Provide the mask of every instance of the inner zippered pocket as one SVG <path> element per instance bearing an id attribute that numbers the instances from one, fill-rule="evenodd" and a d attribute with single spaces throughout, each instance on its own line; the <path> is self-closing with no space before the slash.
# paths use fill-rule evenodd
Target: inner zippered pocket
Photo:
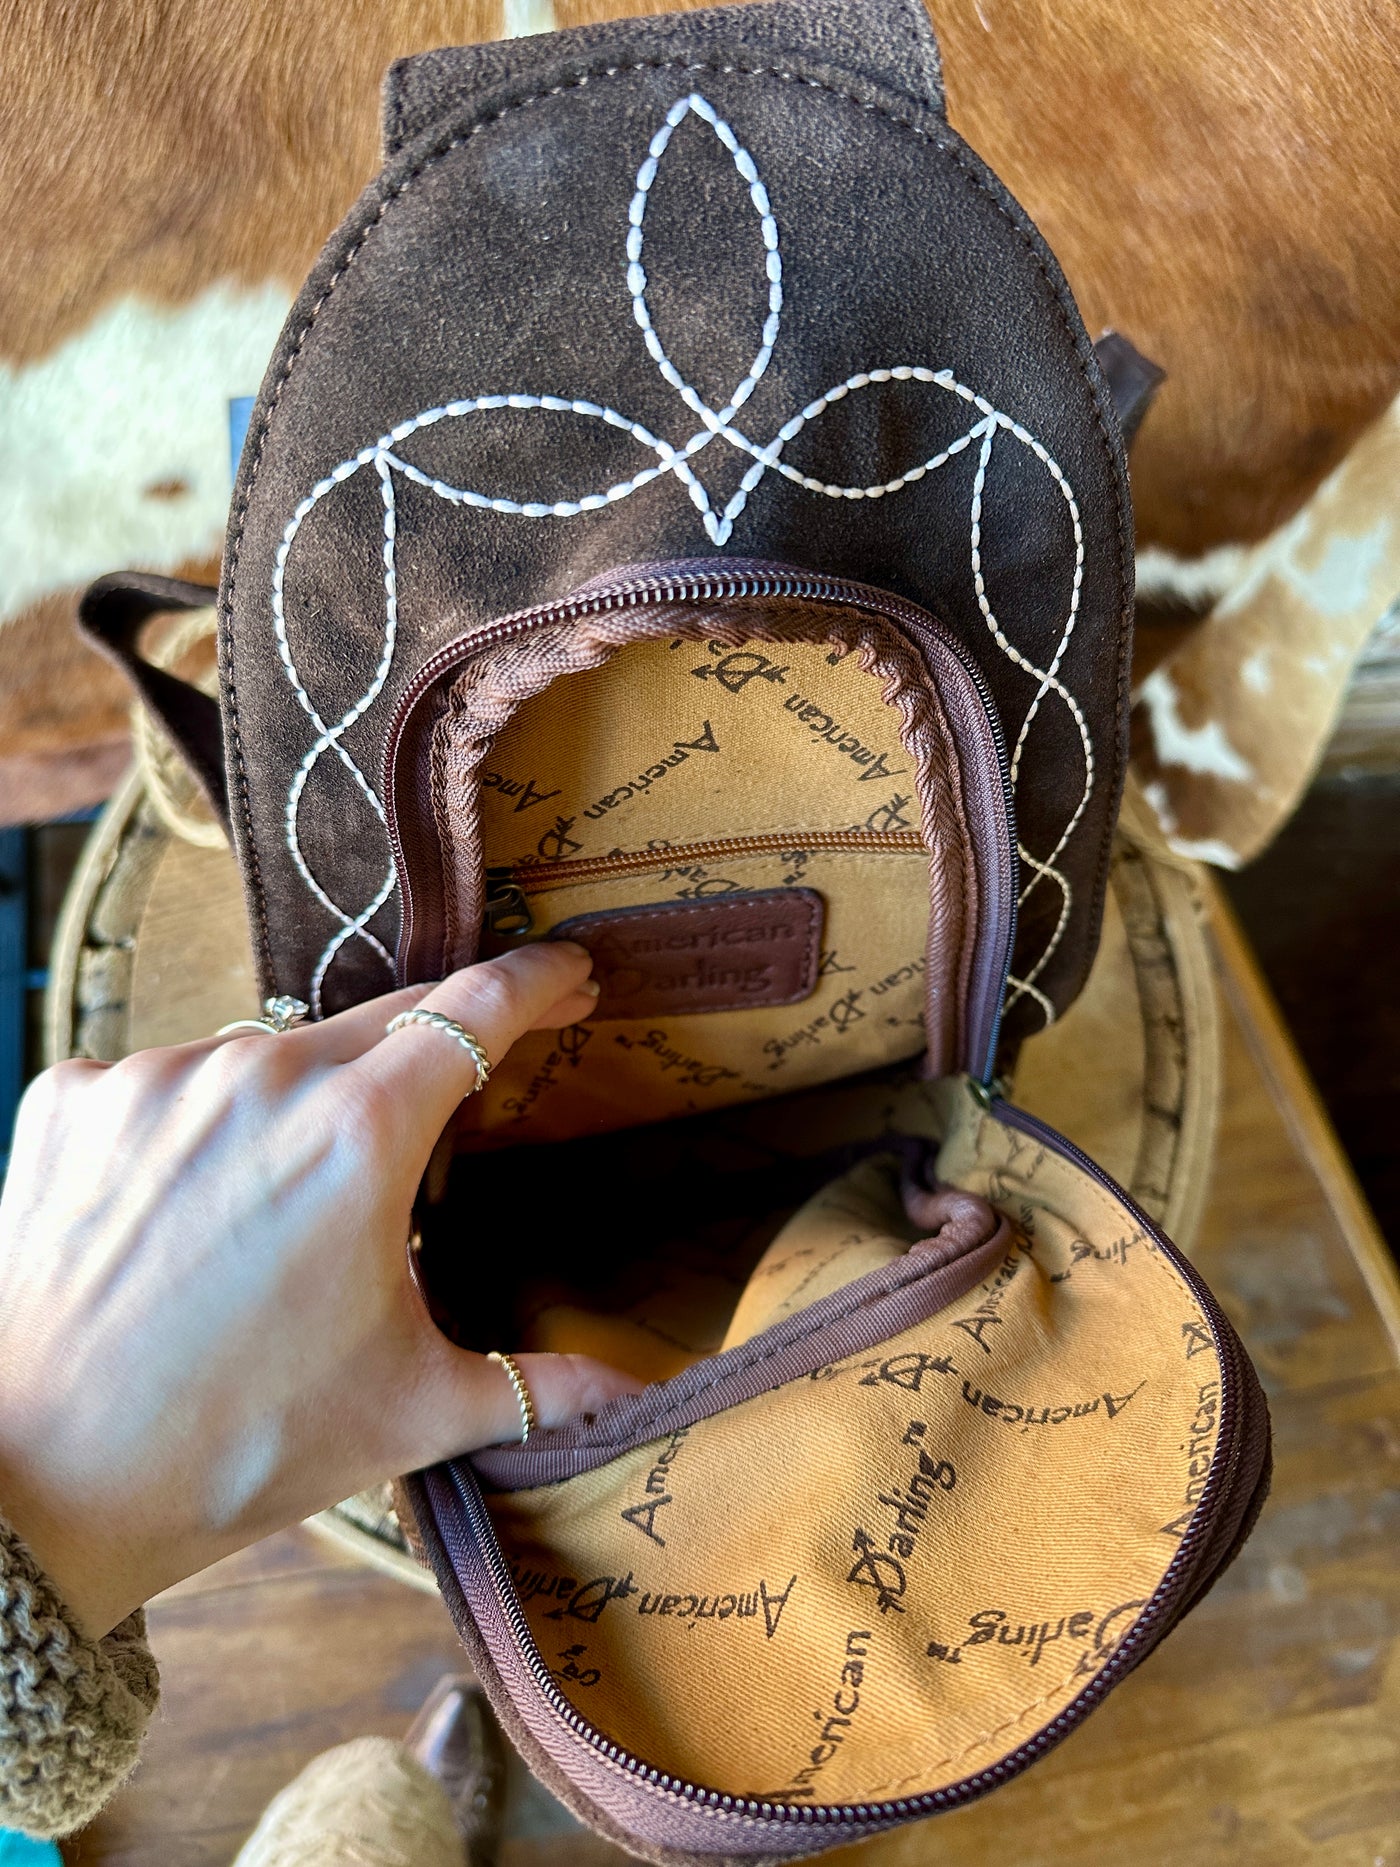
<path id="1" fill-rule="evenodd" d="M 767 855 L 799 859 L 818 852 L 919 854 L 925 847 L 917 832 L 825 832 L 793 831 L 786 834 L 725 838 L 570 861 L 488 867 L 484 920 L 493 933 L 504 938 L 525 938 L 534 928 L 534 917 L 529 904 L 530 897 L 553 889 L 593 883 L 605 883 L 621 876 L 679 872 L 685 869 Z"/>
<path id="2" fill-rule="evenodd" d="M 816 905 L 809 960 L 794 991 L 791 967 L 753 1003 L 709 988 L 724 972 L 678 966 L 631 1029 L 592 1024 L 526 1041 L 463 1118 L 486 1138 L 543 1140 L 712 1108 L 868 1070 L 927 1049 L 930 1070 L 990 1077 L 1015 915 L 1015 849 L 1002 735 L 974 661 L 934 618 L 884 591 L 770 568 L 705 564 L 626 574 L 468 636 L 433 658 L 404 697 L 390 736 L 385 792 L 405 911 L 397 964 L 404 981 L 435 978 L 487 951 L 582 917 L 606 940 L 610 915 L 650 951 L 759 947 L 792 933 L 782 890 Z"/>

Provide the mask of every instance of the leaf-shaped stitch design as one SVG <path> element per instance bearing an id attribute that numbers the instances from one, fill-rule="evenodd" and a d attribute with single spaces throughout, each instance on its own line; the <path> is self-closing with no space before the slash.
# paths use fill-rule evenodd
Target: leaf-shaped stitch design
<path id="1" fill-rule="evenodd" d="M 648 355 L 683 407 L 702 425 L 676 446 L 629 416 L 588 398 L 524 392 L 480 394 L 433 407 L 399 424 L 333 469 L 300 502 L 287 525 L 276 556 L 271 597 L 272 619 L 283 670 L 315 733 L 286 793 L 285 844 L 308 890 L 335 923 L 306 988 L 314 1016 L 322 1016 L 325 976 L 348 940 L 361 940 L 393 971 L 392 957 L 369 925 L 398 885 L 391 853 L 382 882 L 367 902 L 353 911 L 336 902 L 314 872 L 301 845 L 300 818 L 309 783 L 322 759 L 330 753 L 348 770 L 374 819 L 385 828 L 383 803 L 344 744 L 344 736 L 380 697 L 393 661 L 398 627 L 395 475 L 400 475 L 450 504 L 531 519 L 572 519 L 618 502 L 668 474 L 684 485 L 712 545 L 726 545 L 752 496 L 770 471 L 815 495 L 855 502 L 890 497 L 917 483 L 969 448 L 977 449 L 969 522 L 970 572 L 980 612 L 999 651 L 1037 684 L 1010 755 L 1013 786 L 1019 778 L 1026 741 L 1048 696 L 1068 711 L 1079 738 L 1084 767 L 1082 792 L 1051 850 L 1038 855 L 1019 846 L 1027 874 L 1020 902 L 1044 885 L 1059 889 L 1061 905 L 1057 923 L 1036 960 L 1008 984 L 1008 1006 L 1028 994 L 1051 1022 L 1054 1007 L 1036 982 L 1064 938 L 1073 902 L 1071 883 L 1058 864 L 1091 799 L 1095 780 L 1094 747 L 1083 710 L 1059 673 L 1077 623 L 1084 565 L 1084 539 L 1075 493 L 1054 458 L 1026 428 L 945 369 L 905 363 L 859 371 L 823 392 L 786 420 L 766 443 L 758 443 L 736 424 L 780 341 L 784 286 L 778 220 L 752 157 L 707 98 L 694 91 L 676 100 L 652 137 L 634 181 L 622 256 L 632 311 Z M 768 307 L 752 362 L 721 408 L 711 407 L 671 360 L 651 315 L 645 258 L 646 214 L 651 191 L 677 127 L 691 114 L 707 125 L 730 156 L 759 223 Z M 378 662 L 363 692 L 341 717 L 328 724 L 304 685 L 289 638 L 285 604 L 287 566 L 306 515 L 340 484 L 366 468 L 380 479 L 383 509 L 384 630 Z M 654 458 L 627 479 L 565 499 L 524 501 L 448 483 L 413 464 L 402 449 L 423 428 L 500 408 L 597 420 L 627 435 Z M 1048 668 L 1037 667 L 1016 645 L 991 606 L 983 559 L 983 520 L 987 479 L 996 443 L 1013 441 L 1038 461 L 1065 504 L 1074 539 L 1075 563 L 1062 631 Z M 791 442 L 842 398 L 888 384 L 920 384 L 959 399 L 976 419 L 941 451 L 889 479 L 868 484 L 834 484 L 804 473 L 783 456 Z M 746 458 L 736 490 L 719 512 L 690 464 L 718 440 Z"/>

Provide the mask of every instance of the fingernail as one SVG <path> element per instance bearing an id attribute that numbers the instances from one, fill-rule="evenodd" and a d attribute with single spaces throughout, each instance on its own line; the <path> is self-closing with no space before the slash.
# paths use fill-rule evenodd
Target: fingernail
<path id="1" fill-rule="evenodd" d="M 600 982 L 593 979 L 587 979 L 578 989 L 584 994 L 596 999 L 600 996 L 602 988 Z"/>
<path id="2" fill-rule="evenodd" d="M 559 940 L 550 943 L 559 950 L 592 960 L 592 955 L 588 949 L 581 944 L 570 940 Z"/>

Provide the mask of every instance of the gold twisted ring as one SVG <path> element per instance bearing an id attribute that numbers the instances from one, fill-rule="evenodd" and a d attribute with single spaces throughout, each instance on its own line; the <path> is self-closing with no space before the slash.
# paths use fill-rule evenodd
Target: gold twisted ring
<path id="1" fill-rule="evenodd" d="M 293 996 L 282 995 L 267 998 L 264 1002 L 264 1014 L 261 1018 L 236 1020 L 220 1028 L 215 1034 L 219 1036 L 244 1031 L 257 1031 L 269 1034 L 282 1034 L 295 1028 L 304 1022 L 309 1015 L 309 1005 Z"/>
<path id="2" fill-rule="evenodd" d="M 491 1071 L 491 1064 L 485 1049 L 479 1039 L 465 1029 L 461 1024 L 441 1013 L 419 1007 L 398 1014 L 385 1027 L 387 1035 L 415 1023 L 443 1032 L 465 1049 L 472 1058 L 476 1071 L 476 1079 L 468 1094 L 476 1093 L 486 1085 Z"/>
<path id="3" fill-rule="evenodd" d="M 500 1365 L 508 1378 L 520 1410 L 522 1423 L 521 1444 L 525 1443 L 539 1424 L 533 1401 L 521 1370 L 513 1357 L 493 1350 L 488 1354 L 487 1359 Z"/>

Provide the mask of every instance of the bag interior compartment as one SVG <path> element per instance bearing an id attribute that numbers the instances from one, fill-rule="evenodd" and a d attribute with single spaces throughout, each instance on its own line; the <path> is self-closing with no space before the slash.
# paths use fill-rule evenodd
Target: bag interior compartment
<path id="1" fill-rule="evenodd" d="M 496 739 L 480 781 L 487 869 L 508 871 L 541 934 L 580 915 L 660 903 L 712 903 L 762 891 L 802 889 L 820 897 L 815 978 L 799 1002 L 595 1022 L 522 1040 L 467 1117 L 467 1126 L 502 1139 L 541 1139 L 662 1118 L 779 1092 L 837 1073 L 853 1073 L 922 1049 L 929 912 L 929 855 L 922 843 L 915 757 L 900 740 L 900 714 L 856 660 L 821 644 L 755 642 L 743 647 L 676 639 L 629 645 L 599 667 L 558 680 L 521 708 Z M 703 929 L 697 951 L 677 932 L 678 976 L 726 977 L 740 997 L 751 976 L 761 985 L 762 945 L 711 946 Z M 815 847 L 812 834 L 849 836 L 846 849 Z M 605 866 L 613 851 L 627 852 L 632 862 Z"/>
<path id="2" fill-rule="evenodd" d="M 647 1388 L 564 1427 L 434 1470 L 413 1494 L 449 1603 L 460 1600 L 533 1743 L 594 1796 L 576 1740 L 667 1793 L 747 1799 L 745 1817 L 935 1797 L 1054 1740 L 1171 1626 L 1233 1551 L 1265 1482 L 1268 1431 L 1251 1374 L 1223 1317 L 1168 1244 L 1093 1167 L 957 1073 L 989 1073 L 1013 930 L 1015 861 L 1004 753 L 980 689 L 928 616 L 893 624 L 875 592 L 747 612 L 633 583 L 575 610 L 508 619 L 490 642 L 464 645 L 410 704 L 393 763 L 395 809 L 432 795 L 437 868 L 418 841 L 407 871 L 442 875 L 442 910 L 405 896 L 405 975 L 430 976 L 473 950 L 479 922 L 537 937 L 583 925 L 637 927 L 636 914 L 817 901 L 822 921 L 809 997 L 632 1019 L 607 1014 L 517 1045 L 444 1145 L 424 1189 L 420 1272 L 437 1320 L 460 1343 L 594 1354 L 636 1374 Z M 490 1248 L 463 1253 L 458 1214 Z M 526 1157 L 507 1144 L 550 1140 Z"/>
<path id="3" fill-rule="evenodd" d="M 1224 1324 L 1176 1259 L 1113 1192 L 1059 1151 L 982 1108 L 963 1085 L 891 1081 L 802 1097 L 783 1105 L 741 1112 L 779 1118 L 760 1146 L 816 1155 L 828 1132 L 854 1133 L 853 1097 L 864 1099 L 872 1141 L 896 1111 L 909 1128 L 938 1131 L 937 1178 L 986 1198 L 1015 1228 L 971 1289 L 889 1338 L 666 1431 L 666 1388 L 648 1390 L 658 1428 L 564 1481 L 485 1494 L 534 1644 L 564 1700 L 605 1739 L 674 1778 L 728 1794 L 799 1805 L 891 1801 L 956 1785 L 1017 1750 L 1072 1708 L 1122 1652 L 1139 1658 L 1233 1549 L 1266 1466 L 1266 1428 L 1240 1450 L 1247 1373 L 1233 1358 Z M 750 1230 L 747 1282 L 729 1264 L 730 1348 L 745 1340 L 753 1352 L 805 1306 L 909 1249 L 891 1164 L 870 1158 L 764 1238 Z M 541 1304 L 548 1346 L 600 1346 L 586 1325 L 571 1337 L 561 1305 Z M 658 1212 L 636 1263 L 668 1261 L 666 1214 Z M 590 1431 L 606 1438 L 607 1409 Z"/>
<path id="4" fill-rule="evenodd" d="M 559 1143 L 527 1157 L 509 1149 L 456 1154 L 443 1145 L 420 1198 L 419 1280 L 440 1329 L 460 1345 L 485 1351 L 501 1340 L 539 1351 L 590 1353 L 648 1382 L 665 1380 L 723 1348 L 761 1257 L 797 1212 L 848 1169 L 875 1154 L 892 1152 L 902 1165 L 926 1172 L 935 1130 L 926 1086 L 914 1062 L 788 1096 Z M 481 1236 L 505 1248 L 463 1252 L 460 1214 L 466 1211 Z"/>
<path id="5" fill-rule="evenodd" d="M 462 1112 L 457 1143 L 466 1147 L 555 1140 L 747 1102 L 883 1066 L 932 1046 L 946 1068 L 971 1044 L 989 1049 L 1010 926 L 1011 843 L 997 730 L 973 675 L 923 613 L 902 627 L 853 598 L 777 606 L 668 603 L 650 593 L 638 614 L 506 623 L 506 641 L 462 645 L 456 662 L 410 700 L 390 764 L 395 822 L 417 815 L 401 963 L 405 976 L 437 976 L 449 965 L 560 929 L 602 951 L 644 938 L 664 976 L 640 1016 L 612 998 L 612 966 L 598 1016 L 569 1030 L 525 1037 Z M 774 936 L 796 940 L 806 917 L 801 981 L 771 965 Z"/>

